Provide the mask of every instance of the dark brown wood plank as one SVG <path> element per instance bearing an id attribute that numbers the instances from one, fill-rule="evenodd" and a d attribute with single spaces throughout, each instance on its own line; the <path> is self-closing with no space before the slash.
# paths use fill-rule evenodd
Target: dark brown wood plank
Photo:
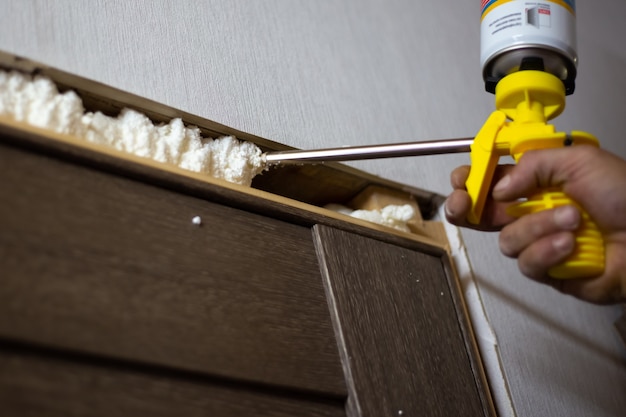
<path id="1" fill-rule="evenodd" d="M 119 416 L 146 417 L 185 417 L 206 416 L 227 417 L 246 416 L 289 417 L 295 416 L 312 417 L 335 417 L 346 416 L 342 402 L 319 397 L 237 384 L 137 367 L 130 367 L 103 361 L 75 360 L 59 355 L 43 356 L 19 349 L 4 349 L 0 342 L 0 414 L 9 417 L 76 417 L 80 416 L 103 417 Z"/>
<path id="2" fill-rule="evenodd" d="M 469 416 L 490 415 L 494 410 L 484 402 L 485 395 L 481 393 L 463 335 L 455 311 L 455 305 L 443 266 L 441 258 L 323 226 L 315 226 L 314 232 L 333 316 L 347 381 L 349 393 L 348 408 L 351 416 Z"/>
<path id="3" fill-rule="evenodd" d="M 172 191 L 7 146 L 0 146 L 0 337 L 33 342 L 233 378 L 343 395 L 346 391 L 315 252 L 309 229 L 212 203 Z M 201 216 L 202 226 L 192 225 L 193 216 Z"/>

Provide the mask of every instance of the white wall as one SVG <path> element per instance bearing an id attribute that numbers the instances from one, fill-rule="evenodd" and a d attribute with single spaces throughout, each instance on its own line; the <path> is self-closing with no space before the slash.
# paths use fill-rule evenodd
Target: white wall
<path id="1" fill-rule="evenodd" d="M 0 48 L 147 97 L 253 134 L 301 148 L 307 148 L 473 136 L 493 109 L 493 97 L 483 91 L 479 62 L 479 1 L 429 0 L 305 0 L 144 1 L 0 0 Z M 612 327 L 620 309 L 587 305 L 522 278 L 514 263 L 499 254 L 496 234 L 463 231 L 488 316 L 496 336 L 517 416 L 621 416 L 626 408 L 626 350 Z M 577 91 L 568 101 L 568 109 L 555 123 L 561 130 L 581 129 L 597 134 L 604 147 L 626 157 L 626 147 L 622 126 L 626 101 L 626 28 L 623 24 L 626 6 L 622 0 L 578 1 L 579 52 L 580 61 Z M 360 162 L 353 165 L 378 175 L 445 194 L 449 193 L 448 174 L 455 166 L 467 162 L 467 155 L 457 155 Z"/>

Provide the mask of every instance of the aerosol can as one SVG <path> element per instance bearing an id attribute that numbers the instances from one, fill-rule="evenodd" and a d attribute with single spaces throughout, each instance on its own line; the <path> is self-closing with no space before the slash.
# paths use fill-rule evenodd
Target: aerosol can
<path id="1" fill-rule="evenodd" d="M 481 0 L 481 62 L 486 90 L 495 94 L 495 110 L 477 134 L 471 146 L 471 171 L 466 186 L 474 204 L 468 220 L 475 224 L 479 222 L 499 158 L 504 155 L 512 155 L 517 162 L 526 151 L 584 144 L 599 147 L 597 139 L 588 133 L 576 131 L 570 133 L 556 132 L 555 127 L 547 122 L 561 113 L 565 106 L 565 96 L 574 92 L 577 62 L 574 0 L 535 1 L 515 0 Z M 591 218 L 582 210 L 582 223 L 576 234 L 576 248 L 573 254 L 561 264 L 551 269 L 548 273 L 555 278 L 580 278 L 598 275 L 604 271 L 604 247 L 602 235 Z M 564 205 L 579 205 L 558 189 L 550 189 L 510 207 L 509 214 L 519 216 Z"/>
<path id="2" fill-rule="evenodd" d="M 481 21 L 481 63 L 486 90 L 493 93 L 499 80 L 521 68 L 538 67 L 560 79 L 563 83 L 567 95 L 574 93 L 577 63 L 575 5 L 574 0 L 536 2 L 511 0 L 482 0 Z"/>

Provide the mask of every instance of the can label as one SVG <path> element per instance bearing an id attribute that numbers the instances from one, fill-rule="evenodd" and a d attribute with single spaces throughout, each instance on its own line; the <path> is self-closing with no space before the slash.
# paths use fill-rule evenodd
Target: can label
<path id="1" fill-rule="evenodd" d="M 514 0 L 481 0 L 481 65 L 483 69 L 488 62 L 503 51 L 527 46 L 538 47 L 546 47 L 550 49 L 557 50 L 575 63 L 576 59 L 575 0 L 536 1 Z"/>

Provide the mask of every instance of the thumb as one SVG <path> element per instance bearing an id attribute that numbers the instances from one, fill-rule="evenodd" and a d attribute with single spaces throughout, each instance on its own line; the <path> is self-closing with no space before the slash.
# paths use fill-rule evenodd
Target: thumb
<path id="1" fill-rule="evenodd" d="M 567 182 L 573 180 L 580 169 L 584 167 L 581 149 L 567 148 L 559 148 L 530 151 L 526 152 L 515 166 L 493 187 L 493 199 L 503 201 L 511 201 L 534 194 L 542 189 L 554 187 L 563 188 Z M 576 148 L 583 148 L 582 145 Z"/>

